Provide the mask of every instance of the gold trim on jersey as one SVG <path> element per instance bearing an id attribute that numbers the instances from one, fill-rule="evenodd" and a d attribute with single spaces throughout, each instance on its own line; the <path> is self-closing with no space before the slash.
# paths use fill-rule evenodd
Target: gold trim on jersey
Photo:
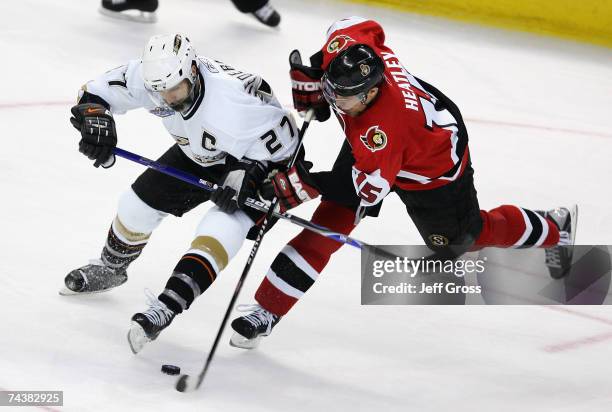
<path id="1" fill-rule="evenodd" d="M 180 136 L 173 134 L 170 135 L 175 139 L 175 140 L 179 146 L 185 146 L 189 145 L 189 139 L 185 137 Z"/>

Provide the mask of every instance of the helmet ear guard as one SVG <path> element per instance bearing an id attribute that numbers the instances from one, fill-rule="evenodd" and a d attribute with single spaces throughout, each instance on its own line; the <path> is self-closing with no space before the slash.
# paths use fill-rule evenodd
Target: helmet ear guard
<path id="1" fill-rule="evenodd" d="M 363 105 L 366 105 L 367 100 L 368 96 L 368 93 L 366 92 L 362 92 L 359 96 L 360 103 Z"/>

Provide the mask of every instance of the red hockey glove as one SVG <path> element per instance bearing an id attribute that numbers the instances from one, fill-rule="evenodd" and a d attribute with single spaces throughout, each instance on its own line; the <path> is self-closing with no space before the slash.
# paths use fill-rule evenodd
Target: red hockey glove
<path id="1" fill-rule="evenodd" d="M 292 91 L 294 106 L 298 112 L 305 112 L 310 109 L 314 109 L 316 119 L 320 121 L 325 121 L 331 116 L 329 105 L 323 97 L 321 82 L 321 78 L 324 72 L 321 68 L 306 66 L 302 64 L 301 56 L 298 50 L 291 51 L 289 59 L 290 63 L 290 75 L 292 82 Z"/>
<path id="2" fill-rule="evenodd" d="M 279 171 L 272 177 L 271 181 L 263 185 L 260 192 L 263 198 L 270 200 L 275 196 L 279 199 L 280 211 L 282 213 L 299 205 L 307 201 L 312 200 L 319 196 L 319 191 L 309 174 L 308 170 L 313 165 L 309 162 L 300 162 L 286 171 Z"/>

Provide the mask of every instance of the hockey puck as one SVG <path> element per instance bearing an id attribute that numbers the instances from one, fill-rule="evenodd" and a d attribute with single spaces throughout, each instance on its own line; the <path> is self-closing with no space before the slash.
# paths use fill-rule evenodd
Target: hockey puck
<path id="1" fill-rule="evenodd" d="M 166 374 L 171 375 L 176 375 L 180 374 L 180 367 L 174 365 L 170 365 L 166 364 L 167 365 L 162 365 L 161 371 Z"/>

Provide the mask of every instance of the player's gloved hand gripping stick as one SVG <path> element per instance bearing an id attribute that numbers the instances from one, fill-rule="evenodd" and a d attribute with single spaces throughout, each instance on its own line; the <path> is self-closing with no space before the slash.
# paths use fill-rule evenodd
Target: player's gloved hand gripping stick
<path id="1" fill-rule="evenodd" d="M 71 124 L 80 132 L 82 137 L 79 143 L 79 151 L 91 160 L 95 160 L 94 166 L 97 167 L 109 168 L 114 164 L 115 158 L 112 153 L 113 148 L 117 145 L 117 137 L 114 119 L 110 111 L 105 107 L 100 104 L 94 103 L 84 103 L 75 105 L 71 109 L 72 116 L 70 119 Z"/>
<path id="2" fill-rule="evenodd" d="M 113 152 L 115 155 L 140 164 L 201 188 L 208 191 L 214 191 L 218 186 L 211 182 L 202 179 L 183 171 L 163 164 L 120 148 L 114 148 Z M 309 221 L 285 212 L 274 211 L 271 216 L 281 219 L 286 220 L 296 225 L 342 243 L 347 244 L 360 249 L 366 246 L 371 246 L 366 243 L 343 234 L 332 231 L 322 226 L 316 225 Z M 253 198 L 246 198 L 244 204 L 254 209 L 267 213 L 269 209 L 268 205 L 264 202 Z"/>

